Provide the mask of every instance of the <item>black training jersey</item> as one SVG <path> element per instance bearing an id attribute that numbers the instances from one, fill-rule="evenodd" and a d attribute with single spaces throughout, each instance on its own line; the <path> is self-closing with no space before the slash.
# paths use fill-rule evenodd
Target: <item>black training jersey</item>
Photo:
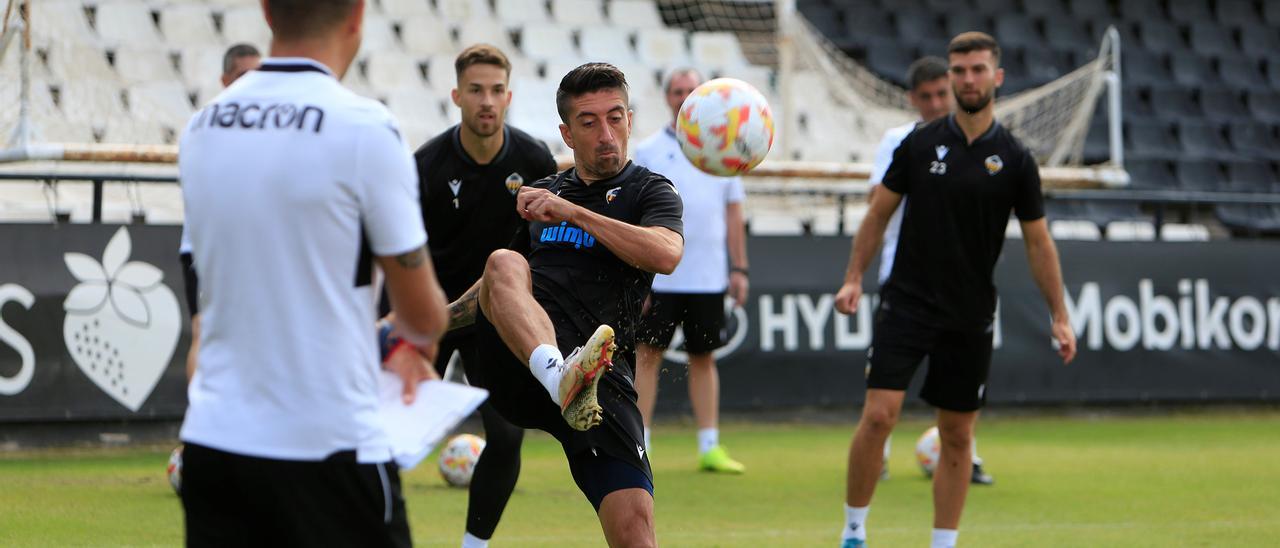
<path id="1" fill-rule="evenodd" d="M 970 145 L 952 115 L 916 128 L 898 147 L 882 183 L 891 190 L 907 197 L 894 266 L 882 292 L 882 302 L 924 323 L 952 329 L 977 330 L 987 329 L 993 320 L 996 301 L 993 271 L 1001 252 L 1011 210 L 1021 222 L 1043 218 L 1044 212 L 1038 167 L 1029 151 L 998 122 Z"/>
<path id="2" fill-rule="evenodd" d="M 526 253 L 533 275 L 534 296 L 554 321 L 558 336 L 575 332 L 585 341 L 601 323 L 615 328 L 619 354 L 633 351 L 635 334 L 643 301 L 651 286 L 654 275 L 623 262 L 592 235 L 569 223 L 529 222 Z M 637 226 L 660 226 L 682 234 L 682 203 L 672 183 L 664 177 L 634 163 L 629 163 L 617 176 L 586 185 L 573 168 L 534 183 L 534 187 L 547 189 L 570 202 L 602 215 Z"/>
<path id="3" fill-rule="evenodd" d="M 488 256 L 495 250 L 507 247 L 523 221 L 516 211 L 516 195 L 522 186 L 556 173 L 556 162 L 545 144 L 518 129 L 506 125 L 503 147 L 488 165 L 478 165 L 464 150 L 460 141 L 460 127 L 454 126 L 424 144 L 415 154 L 419 174 L 421 207 L 427 232 L 430 236 L 428 245 L 439 280 L 449 300 L 457 299 L 481 277 Z"/>

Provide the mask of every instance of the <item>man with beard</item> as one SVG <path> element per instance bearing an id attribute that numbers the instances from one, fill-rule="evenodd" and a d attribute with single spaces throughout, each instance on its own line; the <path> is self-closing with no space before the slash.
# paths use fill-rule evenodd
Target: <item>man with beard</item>
<path id="1" fill-rule="evenodd" d="M 949 45 L 949 74 L 959 111 L 917 128 L 899 146 L 855 238 L 851 258 L 835 303 L 840 313 L 855 313 L 862 291 L 862 275 L 876 253 L 890 216 L 907 195 L 894 265 L 884 286 L 868 355 L 866 403 L 850 449 L 842 546 L 849 548 L 866 546 L 866 518 L 882 460 L 882 446 L 896 423 L 909 381 L 925 356 L 930 362 L 920 396 L 938 409 L 937 416 L 942 448 L 933 481 L 934 515 L 932 547 L 954 547 L 972 469 L 971 444 L 979 410 L 985 402 L 996 299 L 993 274 L 1011 211 L 1020 221 L 1031 272 L 1051 312 L 1051 334 L 1064 363 L 1072 361 L 1077 347 L 1065 304 L 1057 253 L 1045 223 L 1038 168 L 1030 152 L 994 119 L 994 92 L 1004 79 L 999 65 L 1000 49 L 993 38 L 977 31 L 957 35 Z"/>
<path id="2" fill-rule="evenodd" d="M 919 120 L 889 129 L 884 135 L 877 150 L 869 182 L 871 186 L 869 199 L 873 199 L 882 182 L 896 149 L 906 136 L 918 127 L 950 114 L 954 107 L 954 100 L 948 77 L 948 66 L 945 60 L 928 55 L 912 63 L 907 72 L 907 99 L 920 116 Z M 877 280 L 882 288 L 885 284 L 893 265 L 906 198 L 901 205 L 895 209 L 884 234 Z M 970 482 L 990 486 L 995 480 L 983 470 L 983 463 L 976 451 L 976 438 L 973 444 L 973 471 Z M 888 462 L 891 442 L 887 438 L 884 447 L 884 463 L 881 473 L 881 479 L 888 479 Z"/>
<path id="3" fill-rule="evenodd" d="M 491 391 L 490 402 L 506 419 L 521 427 L 544 429 L 561 442 L 574 480 L 596 510 L 609 546 L 655 546 L 652 473 L 643 446 L 642 422 L 633 381 L 634 339 L 642 303 L 656 273 L 672 273 L 683 254 L 681 202 L 670 180 L 626 160 L 632 121 L 625 75 L 611 64 L 589 63 L 572 70 L 562 79 L 556 95 L 562 139 L 574 152 L 575 167 L 520 190 L 516 209 L 529 224 L 518 245 L 523 253 L 502 249 L 490 255 L 481 280 L 450 307 L 451 329 L 474 322 L 480 359 L 465 362 L 470 382 Z"/>
<path id="4" fill-rule="evenodd" d="M 415 153 L 420 181 L 421 206 L 424 223 L 431 237 L 428 244 L 442 286 L 449 300 L 457 299 L 480 278 L 489 254 L 510 244 L 522 220 L 515 210 L 516 194 L 526 184 L 556 173 L 556 163 L 545 144 L 520 130 L 506 125 L 503 120 L 513 94 L 508 87 L 511 66 L 507 58 L 497 47 L 480 43 L 464 50 L 455 61 L 457 87 L 451 92 L 452 101 L 461 109 L 462 122 L 430 140 Z M 475 468 L 469 495 L 463 548 L 484 548 L 493 534 L 518 479 L 523 430 L 504 420 L 488 402 L 479 408 L 488 442 Z M 440 358 L 434 363 L 441 374 L 456 349 L 464 363 L 478 360 L 474 329 L 453 331 L 440 342 Z"/>

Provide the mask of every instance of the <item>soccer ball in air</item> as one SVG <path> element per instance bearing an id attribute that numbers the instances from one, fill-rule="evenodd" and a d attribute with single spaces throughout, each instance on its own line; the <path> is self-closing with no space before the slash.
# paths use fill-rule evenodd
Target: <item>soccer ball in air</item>
<path id="1" fill-rule="evenodd" d="M 176 494 L 181 495 L 183 446 L 179 446 L 172 451 L 168 461 L 166 472 L 169 483 Z"/>
<path id="2" fill-rule="evenodd" d="M 469 485 L 476 464 L 486 444 L 485 440 L 472 434 L 460 434 L 450 439 L 439 455 L 439 469 L 442 476 L 449 485 L 455 487 L 465 487 Z"/>
<path id="3" fill-rule="evenodd" d="M 916 444 L 915 454 L 919 465 L 923 473 L 928 477 L 932 477 L 940 457 L 940 440 L 937 427 L 935 426 L 925 431 L 920 437 Z"/>
<path id="4" fill-rule="evenodd" d="M 773 113 L 763 95 L 749 84 L 733 78 L 717 78 L 704 83 L 697 87 L 683 103 L 677 116 L 676 135 L 684 155 L 699 169 L 712 175 L 723 176 L 739 175 L 752 169 L 764 159 L 771 147 L 774 135 Z"/>

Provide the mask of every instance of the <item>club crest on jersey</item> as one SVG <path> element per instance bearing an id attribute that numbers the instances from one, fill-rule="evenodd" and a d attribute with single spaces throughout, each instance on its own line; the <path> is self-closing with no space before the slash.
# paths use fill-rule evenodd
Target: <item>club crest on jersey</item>
<path id="1" fill-rule="evenodd" d="M 515 195 L 523 185 L 524 181 L 522 176 L 515 172 L 514 172 L 508 176 L 505 181 L 505 186 L 512 195 Z"/>
<path id="2" fill-rule="evenodd" d="M 1003 160 L 997 155 L 993 155 L 986 158 L 984 162 L 985 167 L 990 175 L 994 175 L 1000 172 L 1003 167 Z"/>
<path id="3" fill-rule="evenodd" d="M 610 190 L 606 192 L 605 198 L 607 204 L 615 200 L 619 191 L 621 187 L 610 189 Z"/>
<path id="4" fill-rule="evenodd" d="M 949 151 L 948 147 L 944 145 L 936 145 L 935 150 L 936 156 L 939 161 L 943 160 Z"/>

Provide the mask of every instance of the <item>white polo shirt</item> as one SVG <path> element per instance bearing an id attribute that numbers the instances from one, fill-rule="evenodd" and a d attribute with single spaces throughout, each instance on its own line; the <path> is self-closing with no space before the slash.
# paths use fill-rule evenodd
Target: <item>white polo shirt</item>
<path id="1" fill-rule="evenodd" d="M 673 130 L 669 127 L 647 138 L 636 147 L 634 161 L 654 172 L 664 175 L 674 183 L 683 202 L 684 250 L 682 260 L 670 275 L 656 274 L 652 286 L 654 291 L 672 293 L 719 293 L 727 290 L 729 269 L 727 247 L 726 205 L 745 201 L 745 194 L 740 177 L 717 177 L 698 170 L 683 154 Z"/>
<path id="2" fill-rule="evenodd" d="M 356 450 L 360 462 L 389 461 L 391 450 L 377 415 L 379 362 L 375 333 L 377 283 L 372 257 L 397 255 L 423 246 L 426 240 L 419 207 L 416 167 L 391 115 L 383 105 L 345 89 L 326 66 L 309 59 L 271 58 L 233 84 L 192 117 L 180 141 L 179 167 L 185 208 L 184 235 L 200 277 L 203 319 L 198 369 L 189 389 L 190 402 L 181 434 L 182 440 L 242 455 L 277 459 L 315 461 L 342 450 Z"/>
<path id="3" fill-rule="evenodd" d="M 880 184 L 892 161 L 894 153 L 900 144 L 915 128 L 920 122 L 913 122 L 889 129 L 883 136 L 876 153 L 869 182 L 873 187 Z M 891 273 L 897 247 L 897 243 L 906 202 L 905 196 L 891 217 L 884 233 L 878 276 L 879 285 L 883 285 Z"/>

